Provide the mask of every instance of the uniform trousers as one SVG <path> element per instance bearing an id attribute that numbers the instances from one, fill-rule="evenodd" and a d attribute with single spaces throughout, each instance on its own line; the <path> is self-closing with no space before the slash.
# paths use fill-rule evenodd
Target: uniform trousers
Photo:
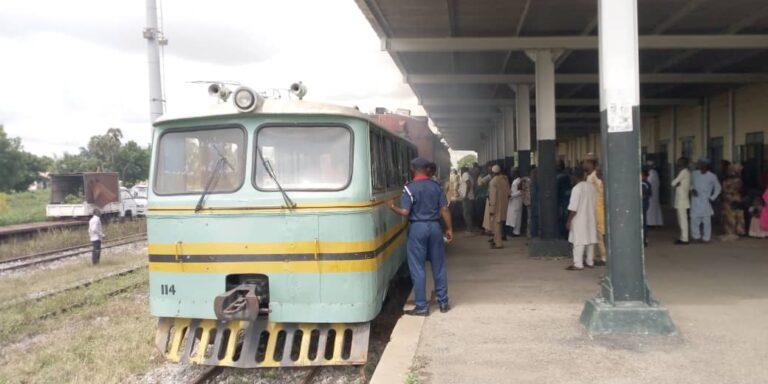
<path id="1" fill-rule="evenodd" d="M 676 208 L 677 214 L 678 223 L 680 231 L 680 241 L 685 242 L 689 242 L 689 226 L 687 208 Z"/>
<path id="2" fill-rule="evenodd" d="M 407 259 L 414 291 L 416 309 L 420 310 L 428 308 L 426 288 L 426 280 L 425 265 L 426 261 L 430 260 L 438 304 L 444 304 L 448 303 L 447 286 L 447 272 L 445 266 L 445 248 L 442 229 L 439 221 L 416 221 L 410 223 L 406 248 L 407 254 Z"/>
<path id="3" fill-rule="evenodd" d="M 586 264 L 589 266 L 593 266 L 594 264 L 595 244 L 589 244 L 585 245 L 573 245 L 573 264 L 575 267 L 580 269 L 584 267 L 584 254 L 586 249 Z"/>
<path id="4" fill-rule="evenodd" d="M 711 216 L 691 216 L 691 235 L 694 240 L 699 240 L 710 241 L 711 237 Z M 703 236 L 702 233 L 702 225 L 703 227 Z"/>

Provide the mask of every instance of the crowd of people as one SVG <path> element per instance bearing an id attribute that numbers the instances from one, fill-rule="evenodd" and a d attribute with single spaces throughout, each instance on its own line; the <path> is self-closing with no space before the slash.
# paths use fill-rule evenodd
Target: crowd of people
<path id="1" fill-rule="evenodd" d="M 681 233 L 674 244 L 686 245 L 692 242 L 709 243 L 712 238 L 713 216 L 722 226 L 721 241 L 732 241 L 744 236 L 768 239 L 768 179 L 745 182 L 741 164 L 727 164 L 722 167 L 724 176 L 721 180 L 712 172 L 710 161 L 703 157 L 696 162 L 696 169 L 691 171 L 688 158 L 679 158 L 675 177 L 670 183 L 675 192 L 673 203 Z M 537 237 L 539 227 L 537 175 L 534 165 L 528 175 L 521 175 L 516 168 L 506 170 L 503 165 L 490 162 L 481 167 L 477 163 L 452 171 L 447 190 L 452 213 L 468 232 L 487 234 L 491 249 L 502 249 L 507 238 L 522 236 Z M 607 261 L 605 242 L 605 191 L 597 157 L 590 153 L 576 168 L 566 168 L 564 161 L 559 161 L 555 182 L 560 235 L 573 245 L 573 264 L 567 269 L 574 270 L 605 265 Z M 648 246 L 648 228 L 664 226 L 661 202 L 661 178 L 654 162 L 647 162 L 640 173 L 643 223 L 643 243 Z"/>

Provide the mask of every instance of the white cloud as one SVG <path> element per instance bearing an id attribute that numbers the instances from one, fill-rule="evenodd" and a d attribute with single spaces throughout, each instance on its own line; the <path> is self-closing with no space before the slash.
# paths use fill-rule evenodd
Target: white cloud
<path id="1" fill-rule="evenodd" d="M 411 109 L 416 113 L 424 113 L 388 55 L 380 51 L 378 38 L 355 4 L 347 0 L 274 0 L 213 2 L 198 0 L 165 0 L 164 5 L 164 31 L 170 42 L 165 52 L 165 88 L 168 111 L 179 112 L 212 102 L 203 86 L 188 83 L 197 80 L 235 80 L 257 89 L 285 88 L 294 81 L 303 80 L 309 87 L 307 99 L 359 106 L 364 112 L 379 106 Z M 0 122 L 12 136 L 20 136 L 27 149 L 38 154 L 71 152 L 84 145 L 90 136 L 103 133 L 110 127 L 121 127 L 126 137 L 144 144 L 150 140 L 145 42 L 140 35 L 144 25 L 144 2 L 109 2 L 93 0 L 56 1 L 41 0 L 5 3 L 0 19 L 0 82 L 5 90 L 0 95 Z"/>

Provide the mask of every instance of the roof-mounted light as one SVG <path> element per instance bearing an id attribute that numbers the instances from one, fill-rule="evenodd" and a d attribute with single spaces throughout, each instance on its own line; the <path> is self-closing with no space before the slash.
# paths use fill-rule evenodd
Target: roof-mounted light
<path id="1" fill-rule="evenodd" d="M 234 96 L 233 101 L 236 108 L 241 112 L 250 112 L 256 109 L 260 108 L 264 101 L 264 98 L 249 88 L 245 87 L 240 87 L 234 92 Z"/>
<path id="2" fill-rule="evenodd" d="M 290 92 L 301 100 L 303 99 L 307 92 L 307 87 L 302 83 L 304 82 L 298 81 L 300 82 L 291 84 L 290 88 Z"/>

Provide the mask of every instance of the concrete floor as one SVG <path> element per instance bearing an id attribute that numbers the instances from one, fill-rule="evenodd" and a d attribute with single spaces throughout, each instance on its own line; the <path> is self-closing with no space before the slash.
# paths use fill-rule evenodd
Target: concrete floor
<path id="1" fill-rule="evenodd" d="M 679 247 L 671 245 L 673 235 L 658 230 L 651 232 L 646 264 L 648 280 L 653 296 L 667 306 L 678 329 L 678 335 L 670 337 L 590 337 L 578 321 L 585 300 L 598 292 L 598 281 L 606 268 L 573 272 L 563 270 L 571 261 L 566 259 L 534 259 L 526 256 L 525 239 L 511 239 L 504 250 L 489 250 L 484 236 L 459 235 L 449 249 L 449 296 L 454 309 L 445 315 L 434 310 L 424 323 L 412 370 L 419 374 L 422 383 L 689 383 L 768 383 L 768 241 L 744 239 L 735 242 Z"/>

